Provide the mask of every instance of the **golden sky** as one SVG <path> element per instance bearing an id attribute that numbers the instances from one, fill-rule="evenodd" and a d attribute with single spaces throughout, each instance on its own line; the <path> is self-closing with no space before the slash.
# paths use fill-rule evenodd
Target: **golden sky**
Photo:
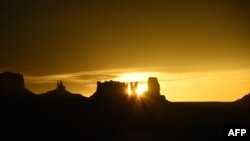
<path id="1" fill-rule="evenodd" d="M 24 73 L 27 87 L 37 93 L 44 92 L 55 87 L 56 80 L 61 79 L 65 82 L 67 89 L 77 93 L 82 93 L 87 96 L 91 95 L 95 90 L 97 80 L 103 81 L 113 79 L 124 80 L 124 75 L 132 75 L 144 83 L 148 76 L 157 76 L 160 81 L 162 94 L 172 101 L 231 101 L 241 97 L 249 92 L 250 71 L 250 33 L 250 3 L 246 0 L 172 0 L 106 0 L 92 1 L 57 0 L 53 1 L 47 0 L 40 1 L 36 0 L 31 1 L 3 0 L 0 5 L 1 10 L 0 35 L 0 71 L 11 71 Z"/>

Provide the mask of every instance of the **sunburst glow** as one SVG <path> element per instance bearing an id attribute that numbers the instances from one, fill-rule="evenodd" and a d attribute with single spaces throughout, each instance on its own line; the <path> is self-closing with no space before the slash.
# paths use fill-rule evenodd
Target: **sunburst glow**
<path id="1" fill-rule="evenodd" d="M 139 96 L 143 94 L 143 93 L 147 91 L 147 85 L 145 84 L 142 84 L 138 85 L 138 86 L 136 90 L 137 95 Z"/>
<path id="2" fill-rule="evenodd" d="M 134 93 L 132 90 L 131 89 L 131 85 L 128 85 L 128 91 L 127 91 L 129 95 L 134 94 L 132 93 L 138 94 L 136 95 L 141 96 L 146 90 L 147 92 L 147 85 L 146 83 L 149 76 L 149 73 L 143 72 L 139 72 L 135 73 L 125 73 L 120 75 L 117 79 L 120 81 L 127 82 L 127 83 L 134 82 L 138 82 L 137 86 Z"/>
<path id="3" fill-rule="evenodd" d="M 137 88 L 135 90 L 135 94 L 139 96 L 140 96 L 145 92 L 147 91 L 147 85 L 143 83 L 139 83 L 137 86 Z M 133 94 L 133 91 L 131 89 L 131 85 L 128 85 L 128 89 L 127 92 L 129 95 Z"/>
<path id="4" fill-rule="evenodd" d="M 128 87 L 127 93 L 130 95 L 132 94 L 131 88 L 129 84 Z"/>

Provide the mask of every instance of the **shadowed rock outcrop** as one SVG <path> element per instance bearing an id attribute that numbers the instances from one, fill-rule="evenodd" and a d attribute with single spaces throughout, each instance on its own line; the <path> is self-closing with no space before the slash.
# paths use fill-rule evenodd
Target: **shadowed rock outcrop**
<path id="1" fill-rule="evenodd" d="M 114 81 L 110 80 L 112 81 L 99 82 L 98 80 L 97 85 L 97 87 L 96 92 L 89 98 L 92 100 L 110 101 L 111 99 L 116 98 L 120 98 L 128 94 L 127 93 L 128 84 L 122 82 L 116 81 Z"/>
<path id="2" fill-rule="evenodd" d="M 58 83 L 57 84 L 55 89 L 47 92 L 44 94 L 50 94 L 59 95 L 63 95 L 72 94 L 70 92 L 66 90 L 66 88 L 61 80 L 56 82 Z"/>
<path id="3" fill-rule="evenodd" d="M 246 95 L 245 95 L 241 98 L 235 101 L 235 103 L 237 103 L 244 106 L 250 106 L 250 92 Z"/>
<path id="4" fill-rule="evenodd" d="M 66 90 L 66 88 L 61 80 L 56 82 L 58 83 L 57 84 L 55 89 L 47 92 L 40 95 L 38 96 L 40 97 L 45 99 L 45 100 L 47 99 L 56 101 L 60 101 L 69 102 L 73 100 L 74 101 L 78 102 L 78 103 L 86 100 L 88 99 L 80 94 L 78 94 L 72 93 Z"/>
<path id="5" fill-rule="evenodd" d="M 20 92 L 25 90 L 24 81 L 23 75 L 18 73 L 6 72 L 0 74 L 0 89 L 1 93 L 13 93 Z"/>
<path id="6" fill-rule="evenodd" d="M 2 72 L 4 73 L 0 73 L 0 95 L 2 99 L 4 99 L 2 103 L 6 103 L 7 101 L 11 101 L 15 100 L 22 99 L 22 97 L 28 98 L 34 96 L 32 92 L 25 88 L 23 75 L 18 73 L 6 72 Z M 28 96 L 30 97 L 27 97 Z"/>
<path id="7" fill-rule="evenodd" d="M 160 95 L 160 85 L 157 78 L 155 77 L 149 77 L 148 80 L 148 92 L 149 94 Z"/>
<path id="8" fill-rule="evenodd" d="M 68 91 L 62 81 L 58 81 L 55 89 L 39 95 L 33 94 L 25 89 L 22 75 L 14 73 L 0 73 L 1 96 L 8 96 L 9 100 L 1 99 L 1 140 L 5 141 L 20 140 L 32 140 L 41 141 L 58 140 L 62 141 L 75 140 L 147 140 L 184 140 L 188 139 L 197 140 L 222 140 L 221 130 L 224 124 L 250 124 L 249 103 L 249 94 L 235 102 L 168 102 L 163 95 L 160 94 L 160 85 L 157 78 L 148 78 L 148 91 L 140 96 L 127 93 L 128 83 L 119 82 L 115 81 L 97 82 L 97 90 L 89 99 L 78 94 L 73 94 Z M 133 82 L 134 90 L 137 84 Z"/>

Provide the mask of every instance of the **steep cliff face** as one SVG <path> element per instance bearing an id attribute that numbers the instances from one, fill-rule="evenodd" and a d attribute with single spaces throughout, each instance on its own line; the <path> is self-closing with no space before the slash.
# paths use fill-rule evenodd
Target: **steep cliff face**
<path id="1" fill-rule="evenodd" d="M 24 83 L 24 79 L 22 74 L 9 72 L 5 72 L 0 74 L 0 92 L 3 93 L 14 93 L 23 92 L 25 89 Z"/>
<path id="2" fill-rule="evenodd" d="M 112 81 L 106 81 L 103 83 L 98 81 L 97 84 L 97 92 L 110 93 L 126 93 L 127 89 L 127 84 L 122 82 L 114 81 L 110 80 Z"/>
<path id="3" fill-rule="evenodd" d="M 18 73 L 6 72 L 2 72 L 4 73 L 0 73 L 0 92 L 1 104 L 3 105 L 7 104 L 7 105 L 15 103 L 23 104 L 25 103 L 18 103 L 21 102 L 26 102 L 33 98 L 34 94 L 27 89 L 25 88 L 23 75 Z"/>
<path id="4" fill-rule="evenodd" d="M 110 80 L 112 81 L 99 82 L 98 80 L 97 85 L 97 89 L 95 93 L 89 98 L 94 99 L 103 99 L 101 100 L 107 99 L 111 99 L 115 97 L 119 97 L 122 96 L 127 95 L 128 84 L 124 83 L 125 82 L 114 81 Z"/>
<path id="5" fill-rule="evenodd" d="M 148 80 L 148 92 L 149 94 L 153 94 L 160 95 L 160 85 L 157 78 L 155 77 L 149 77 Z"/>

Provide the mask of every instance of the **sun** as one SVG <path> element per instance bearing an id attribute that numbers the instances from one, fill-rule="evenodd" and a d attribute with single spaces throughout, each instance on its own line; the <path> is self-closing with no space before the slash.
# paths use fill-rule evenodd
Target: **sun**
<path id="1" fill-rule="evenodd" d="M 147 84 L 147 80 L 150 75 L 150 72 L 133 72 L 129 73 L 125 73 L 119 74 L 119 75 L 116 79 L 116 80 L 128 83 L 128 87 L 127 92 L 129 95 L 136 94 L 137 96 L 141 96 L 144 92 L 146 92 L 148 88 Z M 130 84 L 131 82 L 133 82 L 131 83 L 136 82 L 137 82 L 137 86 L 133 91 Z"/>
<path id="2" fill-rule="evenodd" d="M 145 92 L 147 91 L 147 85 L 143 84 L 140 84 L 137 86 L 136 93 L 139 97 L 140 96 Z"/>
<path id="3" fill-rule="evenodd" d="M 147 91 L 147 85 L 145 84 L 138 84 L 136 90 L 135 91 L 136 93 L 135 94 L 139 96 L 140 96 L 145 92 Z M 132 86 L 128 85 L 127 93 L 130 95 L 134 94 L 133 93 L 131 89 L 131 87 Z"/>
<path id="4" fill-rule="evenodd" d="M 147 85 L 146 83 L 149 76 L 149 74 L 145 72 L 137 72 L 135 73 L 128 73 L 120 74 L 120 75 L 117 79 L 117 80 L 122 81 L 128 83 L 128 89 L 127 92 L 130 95 L 134 93 L 137 95 L 140 96 L 145 92 L 147 91 Z M 132 82 L 138 82 L 137 85 L 136 90 L 135 88 L 134 92 L 131 89 L 131 85 L 129 83 L 131 83 Z"/>
<path id="5" fill-rule="evenodd" d="M 130 85 L 128 85 L 127 93 L 130 95 L 132 94 L 132 91 Z"/>

